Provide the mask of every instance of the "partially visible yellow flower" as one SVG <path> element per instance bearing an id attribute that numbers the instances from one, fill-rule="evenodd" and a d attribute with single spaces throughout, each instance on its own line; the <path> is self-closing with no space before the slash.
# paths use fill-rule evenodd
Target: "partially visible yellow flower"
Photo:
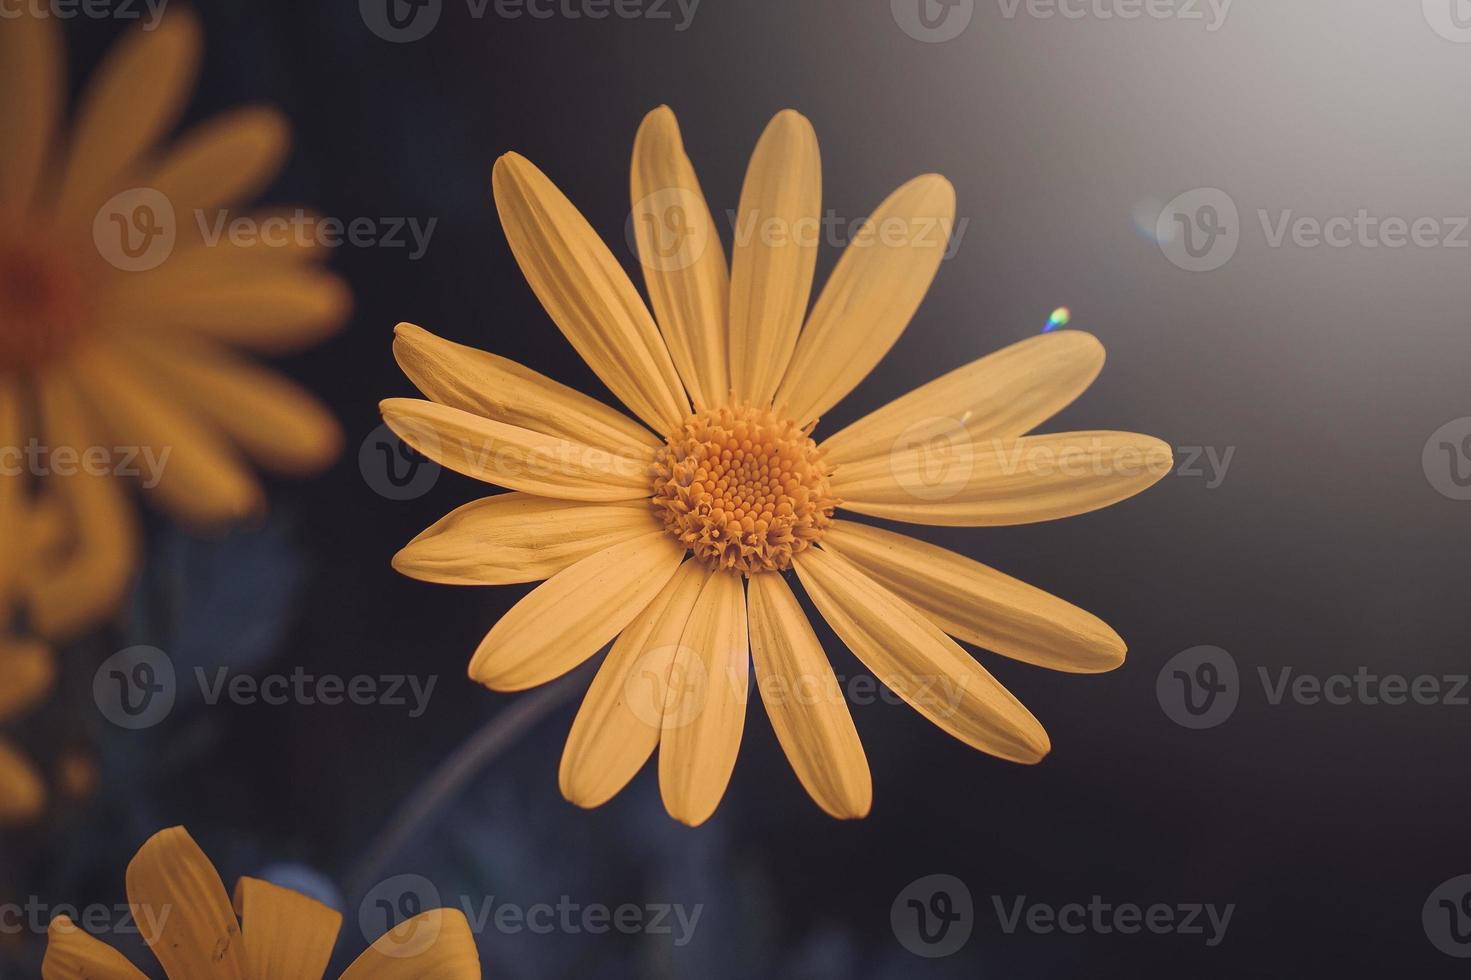
<path id="1" fill-rule="evenodd" d="M 821 615 L 871 673 L 948 734 L 1002 759 L 1034 764 L 1051 749 L 1044 727 L 951 636 L 1023 661 L 1068 672 L 1102 672 L 1123 663 L 1125 643 L 1097 617 L 970 559 L 905 535 L 834 517 L 837 507 L 878 518 L 940 526 L 1006 525 L 1057 519 L 1102 508 L 1140 492 L 1169 471 L 1170 447 L 1152 437 L 1114 431 L 1025 435 L 1076 398 L 1102 369 L 1103 346 L 1088 334 L 1065 330 L 1034 337 L 950 372 L 823 440 L 810 438 L 818 419 L 851 392 L 883 358 L 914 314 L 941 263 L 954 214 L 954 189 L 935 173 L 911 179 L 876 208 L 808 311 L 821 223 L 821 166 L 811 123 L 790 109 L 775 116 L 758 142 L 744 181 L 730 266 L 670 109 L 649 113 L 633 144 L 633 224 L 653 313 L 590 224 L 538 168 L 514 152 L 498 159 L 493 172 L 494 198 L 512 251 L 541 304 L 584 360 L 643 424 L 515 363 L 400 324 L 394 347 L 400 365 L 429 400 L 390 399 L 381 406 L 387 423 L 404 441 L 453 470 L 514 491 L 466 504 L 423 533 L 394 559 L 403 574 L 446 584 L 507 584 L 545 580 L 492 627 L 469 664 L 471 678 L 495 690 L 520 691 L 558 678 L 614 640 L 575 721 L 561 762 L 560 789 L 574 804 L 597 807 L 620 791 L 656 750 L 663 803 L 674 818 L 695 826 L 714 813 L 731 777 L 744 729 L 751 665 L 776 734 L 801 782 L 821 808 L 838 818 L 864 817 L 872 804 L 871 774 L 846 702 L 818 639 L 783 573 L 793 570 Z"/>
<path id="2" fill-rule="evenodd" d="M 322 977 L 331 957 L 341 923 L 340 913 L 297 892 L 251 877 L 238 879 L 232 902 L 215 867 L 181 826 L 156 833 L 137 853 L 127 869 L 126 888 L 133 920 L 170 980 L 311 980 Z M 481 976 L 478 953 L 468 921 L 460 911 L 434 908 L 401 923 L 377 940 L 341 975 L 344 980 L 472 980 Z M 69 917 L 59 915 L 50 925 L 42 975 L 45 980 L 145 980 L 145 975 L 113 948 L 82 931 Z"/>
<path id="3" fill-rule="evenodd" d="M 290 141 L 282 115 L 267 107 L 246 107 L 202 123 L 171 144 L 161 145 L 188 100 L 200 55 L 201 33 L 192 13 L 171 11 L 153 31 L 135 30 L 113 49 L 83 93 L 69 131 L 63 125 L 65 94 L 62 42 L 54 19 L 25 6 L 0 22 L 0 405 L 7 417 L 0 438 L 0 483 L 37 482 L 44 515 L 30 535 L 49 573 L 28 580 L 31 625 L 48 638 L 80 628 L 115 608 L 136 560 L 136 533 L 131 509 L 115 474 L 139 470 L 145 491 L 177 518 L 197 525 L 232 520 L 259 508 L 263 493 L 245 458 L 286 473 L 318 469 L 339 451 L 340 431 L 329 413 L 304 391 L 241 357 L 232 348 L 278 353 L 316 342 L 344 322 L 351 300 L 342 282 L 316 265 L 310 247 L 246 247 L 223 240 L 210 242 L 200 223 L 253 196 L 277 173 Z M 156 266 L 129 265 L 139 249 L 155 249 Z M 1 564 L 17 562 L 7 537 Z"/>

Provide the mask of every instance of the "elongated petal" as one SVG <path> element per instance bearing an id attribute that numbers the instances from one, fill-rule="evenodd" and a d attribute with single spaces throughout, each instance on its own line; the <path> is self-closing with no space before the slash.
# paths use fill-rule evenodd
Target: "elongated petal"
<path id="1" fill-rule="evenodd" d="M 623 457 L 600 449 L 501 423 L 429 401 L 399 398 L 383 401 L 380 406 L 384 419 L 392 431 L 420 453 L 459 473 L 508 488 L 559 499 L 600 501 L 637 499 L 651 495 L 652 449 L 638 457 Z"/>
<path id="2" fill-rule="evenodd" d="M 394 353 L 401 368 L 428 399 L 500 422 L 625 455 L 636 455 L 660 444 L 659 439 L 634 420 L 588 396 L 503 357 L 445 340 L 413 324 L 401 323 L 395 328 Z"/>
<path id="3" fill-rule="evenodd" d="M 149 184 L 169 199 L 177 215 L 191 221 L 196 210 L 208 210 L 250 200 L 274 177 L 284 160 L 290 141 L 290 129 L 284 117 L 274 108 L 263 106 L 243 107 L 212 118 L 184 135 L 168 152 Z"/>
<path id="4" fill-rule="evenodd" d="M 34 205 L 55 136 L 64 96 L 64 59 L 59 28 L 53 16 L 37 16 L 33 6 L 14 8 L 19 16 L 7 16 L 0 37 L 0 214 L 12 219 L 26 215 Z"/>
<path id="5" fill-rule="evenodd" d="M 152 30 L 133 29 L 119 42 L 90 81 L 80 106 L 65 169 L 57 211 L 63 225 L 90 219 L 93 211 L 118 189 L 112 184 L 171 128 L 184 107 L 192 87 L 202 47 L 201 29 L 190 11 L 173 10 Z"/>
<path id="6" fill-rule="evenodd" d="M 0 722 L 7 721 L 43 699 L 51 690 L 55 680 L 56 668 L 53 652 L 43 644 L 35 641 L 15 639 L 0 634 Z"/>
<path id="7" fill-rule="evenodd" d="M 197 525 L 212 525 L 234 521 L 256 512 L 263 506 L 263 494 L 253 475 L 219 433 L 176 400 L 168 397 L 123 349 L 99 341 L 74 357 L 72 368 L 79 390 L 86 392 L 92 416 L 103 421 L 113 447 L 141 447 L 162 463 L 162 475 L 152 488 L 143 482 L 144 491 L 152 493 L 178 520 Z"/>
<path id="8" fill-rule="evenodd" d="M 803 586 L 833 630 L 880 681 L 941 729 L 977 749 L 1010 761 L 1035 764 L 1051 749 L 1046 732 L 1026 708 L 956 643 L 920 613 L 840 557 L 820 548 L 801 553 L 793 562 Z"/>
<path id="9" fill-rule="evenodd" d="M 659 740 L 664 712 L 671 686 L 682 681 L 670 676 L 689 615 L 710 573 L 694 560 L 686 561 L 651 604 L 622 631 L 594 679 L 571 728 L 559 768 L 559 784 L 565 799 L 587 809 L 600 806 L 622 790 L 651 756 Z"/>
<path id="10" fill-rule="evenodd" d="M 872 802 L 872 782 L 869 767 L 850 712 L 829 661 L 798 602 L 781 575 L 761 574 L 751 577 L 749 589 L 749 622 L 751 647 L 758 687 L 778 738 L 802 785 L 825 812 L 842 820 L 867 816 Z"/>
<path id="11" fill-rule="evenodd" d="M 462 505 L 418 536 L 394 557 L 393 566 L 401 573 L 420 580 L 455 585 L 499 585 L 541 581 L 589 556 L 621 542 L 661 529 L 647 501 L 640 500 L 600 503 L 555 500 L 510 491 Z"/>
<path id="12" fill-rule="evenodd" d="M 170 978 L 202 977 L 248 980 L 250 976 L 240 929 L 225 888 L 214 866 L 181 826 L 159 831 L 142 846 L 128 866 L 126 876 L 127 894 L 135 923 Z"/>
<path id="13" fill-rule="evenodd" d="M 28 585 L 28 603 L 33 625 L 40 634 L 55 641 L 65 640 L 112 614 L 119 607 L 136 570 L 140 549 L 139 533 L 134 508 L 119 480 L 109 473 L 78 467 L 74 473 L 51 472 L 43 482 L 40 504 L 53 517 L 49 521 L 33 521 L 33 532 L 45 524 L 60 532 L 59 539 L 38 541 L 41 550 Z M 104 428 L 92 417 L 73 380 L 60 372 L 46 376 L 40 386 L 41 415 L 48 444 L 53 447 L 71 447 L 81 454 L 92 447 L 112 446 L 112 441 L 103 439 Z M 141 453 L 133 465 L 145 469 L 149 460 Z M 155 464 L 165 459 L 156 455 Z"/>
<path id="14" fill-rule="evenodd" d="M 401 924 L 374 942 L 342 975 L 341 980 L 478 980 L 482 974 L 473 933 L 463 913 L 453 909 L 435 909 L 423 913 Z"/>
<path id="15" fill-rule="evenodd" d="M 727 350 L 727 322 L 729 299 L 729 274 L 720 237 L 693 168 L 684 150 L 675 114 L 665 105 L 646 114 L 635 139 L 631 172 L 632 220 L 638 252 L 656 319 L 679 374 L 697 410 L 726 402 L 730 386 Z"/>
<path id="16" fill-rule="evenodd" d="M 302 894 L 258 879 L 243 876 L 237 882 L 234 894 L 234 908 L 240 920 L 250 980 L 315 980 L 322 977 L 329 963 L 342 920 L 340 913 Z"/>
<path id="17" fill-rule="evenodd" d="M 68 916 L 58 915 L 48 926 L 47 947 L 41 970 L 43 980 L 147 980 L 146 975 L 128 961 L 125 956 L 105 943 L 89 935 L 74 923 Z"/>
<path id="18" fill-rule="evenodd" d="M 239 262 L 193 280 L 188 275 L 171 273 L 172 258 L 156 270 L 137 274 L 123 281 L 137 285 L 120 288 L 109 314 L 121 322 L 142 321 L 144 329 L 194 334 L 268 354 L 285 354 L 313 345 L 340 329 L 352 309 L 352 295 L 340 278 L 315 266 L 297 262 Z M 261 259 L 271 254 L 267 245 L 245 249 L 205 246 L 189 255 L 212 255 L 217 247 L 223 260 L 255 252 Z"/>
<path id="19" fill-rule="evenodd" d="M 775 400 L 801 426 L 812 422 L 841 400 L 869 374 L 899 338 L 922 301 L 944 257 L 955 212 L 955 190 L 944 177 L 933 174 L 918 177 L 899 188 L 881 204 L 849 244 L 813 307 Z"/>
<path id="20" fill-rule="evenodd" d="M 761 136 L 747 170 L 740 199 L 732 261 L 730 292 L 729 350 L 732 385 L 738 397 L 757 405 L 769 404 L 787 370 L 807 308 L 820 241 L 821 169 L 817 140 L 809 120 L 792 110 L 783 110 L 772 119 Z"/>
<path id="21" fill-rule="evenodd" d="M 1091 335 L 1078 331 L 1057 331 L 1030 338 L 972 362 L 910 392 L 828 438 L 822 445 L 833 463 L 855 462 L 889 453 L 900 442 L 913 444 L 932 436 L 962 430 L 973 440 L 1022 436 L 1071 403 L 1096 378 L 1104 362 L 1104 347 Z"/>
<path id="22" fill-rule="evenodd" d="M 671 676 L 682 683 L 669 684 L 660 740 L 659 769 L 661 795 L 669 815 L 690 826 L 699 826 L 712 816 L 726 790 L 735 765 L 744 728 L 749 687 L 750 657 L 744 587 L 740 575 L 723 570 L 708 577 L 693 607 L 680 640 Z"/>
<path id="23" fill-rule="evenodd" d="M 1054 596 L 955 552 L 897 533 L 848 521 L 835 521 L 823 539 L 823 547 L 844 556 L 868 576 L 916 608 L 952 636 L 1012 658 L 1051 669 L 1079 673 L 1111 671 L 1122 664 L 1127 650 L 1123 641 L 1104 621 Z"/>
<path id="24" fill-rule="evenodd" d="M 950 526 L 1000 526 L 1053 520 L 1104 508 L 1145 490 L 1173 469 L 1172 449 L 1159 439 L 1131 433 L 1095 431 L 1048 434 L 1008 440 L 948 441 L 946 437 L 894 450 L 889 456 L 838 466 L 831 485 L 849 511 L 914 523 Z"/>
<path id="25" fill-rule="evenodd" d="M 341 453 L 342 433 L 338 423 L 322 403 L 304 389 L 271 370 L 260 367 L 215 344 L 176 339 L 164 341 L 126 343 L 130 355 L 143 365 L 160 389 L 223 432 L 256 463 L 272 471 L 301 476 L 319 471 Z"/>
<path id="26" fill-rule="evenodd" d="M 652 602 L 679 567 L 685 550 L 662 530 L 628 540 L 582 560 L 551 577 L 520 601 L 492 628 L 475 653 L 469 669 L 470 678 L 496 691 L 516 691 L 538 686 L 564 674 L 590 658 Z"/>
<path id="27" fill-rule="evenodd" d="M 519 154 L 510 153 L 497 160 L 493 174 L 494 196 L 505 234 L 526 279 L 548 313 L 581 356 L 624 404 L 659 432 L 670 432 L 689 412 L 689 404 L 668 351 L 649 312 L 617 260 L 580 213 L 541 171 Z"/>
<path id="28" fill-rule="evenodd" d="M 6 740 L 0 737 L 0 827 L 29 823 L 39 818 L 45 808 L 46 789 L 35 769 L 26 757 Z"/>

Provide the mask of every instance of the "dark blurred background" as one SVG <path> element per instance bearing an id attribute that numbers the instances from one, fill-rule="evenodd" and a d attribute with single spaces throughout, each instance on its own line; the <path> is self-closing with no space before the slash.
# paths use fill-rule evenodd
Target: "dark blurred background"
<path id="1" fill-rule="evenodd" d="M 846 825 L 826 818 L 802 792 L 756 703 L 727 800 L 709 825 L 690 831 L 663 815 L 652 770 L 604 809 L 585 814 L 560 799 L 555 771 L 575 701 L 544 717 L 376 875 L 422 874 L 444 903 L 679 904 L 702 911 L 688 944 L 664 934 L 481 932 L 487 975 L 504 978 L 1250 977 L 1464 975 L 1440 932 L 1471 917 L 1428 901 L 1441 883 L 1471 872 L 1466 704 L 1272 703 L 1259 674 L 1463 675 L 1470 670 L 1464 555 L 1471 505 L 1455 480 L 1471 468 L 1471 423 L 1431 436 L 1471 412 L 1468 294 L 1471 137 L 1464 106 L 1471 60 L 1446 3 L 1238 0 L 1224 13 L 1207 3 L 863 0 L 542 3 L 545 18 L 444 0 L 428 36 L 402 44 L 374 33 L 369 4 L 200 3 L 207 55 L 187 123 L 251 100 L 280 104 L 296 130 L 290 167 L 266 198 L 342 218 L 435 220 L 428 249 L 342 246 L 329 261 L 357 292 L 356 315 L 338 338 L 280 366 L 331 404 L 349 435 L 345 457 L 320 480 L 275 483 L 268 524 L 201 541 L 156 523 L 133 611 L 117 634 L 82 646 L 67 667 L 78 710 L 67 735 L 96 745 L 105 765 L 102 795 L 14 843 L 21 892 L 51 903 L 121 902 L 126 859 L 159 826 L 186 823 L 227 880 L 267 870 L 347 904 L 340 959 L 370 941 L 344 886 L 393 812 L 458 744 L 521 698 L 482 691 L 463 676 L 477 640 L 529 587 L 458 589 L 411 582 L 388 567 L 396 548 L 484 487 L 449 473 L 414 500 L 387 500 L 359 464 L 382 398 L 413 393 L 390 356 L 392 325 L 404 319 L 610 398 L 540 309 L 510 255 L 489 198 L 492 161 L 513 148 L 543 167 L 641 279 L 624 236 L 632 135 L 649 108 L 670 103 L 726 240 L 748 154 L 769 116 L 791 106 L 810 117 L 822 143 L 824 208 L 856 220 L 908 177 L 937 170 L 956 185 L 962 239 L 907 332 L 872 376 L 820 426 L 829 433 L 924 381 L 1037 331 L 1062 304 L 1110 353 L 1100 381 L 1048 427 L 1150 432 L 1177 446 L 1178 471 L 1146 494 L 1098 513 L 1041 526 L 917 531 L 1101 615 L 1130 643 L 1128 662 L 1112 675 L 1069 677 L 979 654 L 1048 727 L 1055 751 L 1037 768 L 1017 767 L 966 749 L 904 707 L 881 702 L 854 709 L 876 782 L 872 817 Z M 102 657 L 133 642 L 163 647 L 180 667 L 233 663 L 253 672 L 437 676 L 429 708 L 180 704 L 161 726 L 128 733 L 89 712 L 91 671 Z M 1222 941 L 1198 934 L 1007 931 L 1002 920 L 1022 895 L 1028 904 L 1234 905 Z M 1171 657 L 1202 644 L 1224 648 L 1237 670 L 1235 713 L 1206 729 L 1176 724 L 1156 683 Z M 1239 212 L 1220 215 L 1237 251 L 1208 272 L 1184 271 L 1160 208 L 1197 188 L 1219 188 Z M 973 910 L 968 941 L 948 957 L 918 956 L 904 889 L 936 873 L 962 881 Z M 1377 219 L 1436 219 L 1438 234 L 1398 248 L 1357 232 L 1345 248 L 1272 238 L 1282 219 L 1354 217 L 1362 210 Z M 80 81 L 121 30 L 116 22 L 79 19 L 67 25 L 74 80 Z M 840 676 L 859 673 L 857 662 L 819 625 Z"/>

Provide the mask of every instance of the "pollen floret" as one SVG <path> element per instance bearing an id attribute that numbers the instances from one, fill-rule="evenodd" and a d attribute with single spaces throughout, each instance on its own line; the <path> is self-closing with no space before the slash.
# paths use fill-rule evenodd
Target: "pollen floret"
<path id="1" fill-rule="evenodd" d="M 740 405 L 703 410 L 692 415 L 670 436 L 656 458 L 653 503 L 667 530 L 710 567 L 736 570 L 746 574 L 787 569 L 793 557 L 821 539 L 839 502 L 830 491 L 828 466 L 808 431 L 766 409 Z"/>

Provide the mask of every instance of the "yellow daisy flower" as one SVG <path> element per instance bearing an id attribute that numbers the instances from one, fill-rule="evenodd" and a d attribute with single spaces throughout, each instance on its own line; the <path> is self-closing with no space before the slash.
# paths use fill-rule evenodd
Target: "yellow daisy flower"
<path id="1" fill-rule="evenodd" d="M 833 516 L 837 508 L 897 521 L 946 526 L 1004 525 L 1054 519 L 1105 507 L 1145 489 L 1169 470 L 1170 448 L 1152 437 L 1108 431 L 1024 436 L 1082 392 L 1102 368 L 1103 348 L 1091 335 L 1069 331 L 1044 334 L 963 366 L 816 443 L 813 426 L 875 367 L 907 325 L 939 267 L 955 206 L 951 184 L 934 174 L 904 184 L 873 211 L 808 312 L 821 212 L 819 148 L 810 122 L 792 110 L 776 115 L 758 142 L 743 184 L 730 266 L 669 108 L 648 114 L 635 139 L 632 170 L 633 224 L 653 313 L 587 221 L 539 169 L 513 152 L 494 165 L 494 199 L 516 260 L 549 315 L 595 372 L 644 425 L 522 366 L 400 324 L 394 346 L 400 365 L 429 400 L 391 399 L 381 405 L 386 422 L 405 442 L 453 470 L 511 490 L 461 507 L 418 537 L 394 559 L 401 573 L 442 584 L 505 584 L 546 580 L 496 623 L 473 656 L 469 676 L 493 690 L 520 691 L 562 676 L 614 641 L 574 723 L 560 767 L 561 791 L 578 806 L 598 806 L 620 791 L 657 748 L 662 800 L 673 818 L 697 826 L 714 812 L 730 780 L 742 735 L 751 664 L 778 738 L 805 789 L 826 812 L 845 819 L 866 816 L 873 796 L 867 761 L 833 670 L 784 575 L 791 568 L 834 631 L 878 679 L 953 737 L 1003 759 L 1034 764 L 1051 748 L 1043 726 L 951 637 L 1051 669 L 1089 673 L 1119 666 L 1126 646 L 1100 619 L 984 565 L 919 540 Z"/>
<path id="2" fill-rule="evenodd" d="M 35 481 L 48 509 L 47 560 L 70 564 L 66 574 L 49 575 L 31 598 L 31 624 L 45 636 L 67 631 L 114 609 L 136 560 L 134 521 L 116 474 L 137 472 L 146 491 L 176 518 L 199 525 L 234 519 L 258 509 L 262 492 L 244 457 L 283 472 L 313 471 L 337 455 L 341 434 L 329 413 L 305 392 L 234 353 L 235 346 L 274 353 L 313 343 L 344 322 L 351 300 L 343 284 L 316 264 L 312 247 L 244 247 L 237 236 L 212 240 L 206 232 L 225 209 L 254 196 L 277 172 L 289 144 L 289 126 L 276 110 L 258 106 L 236 110 L 201 124 L 170 145 L 160 146 L 186 104 L 201 52 L 200 28 L 192 13 L 170 12 L 153 31 L 134 30 L 110 52 L 81 98 L 68 136 L 63 131 L 64 76 L 62 44 L 56 20 L 24 7 L 0 29 L 0 402 L 11 414 L 0 442 L 0 482 Z"/>
<path id="3" fill-rule="evenodd" d="M 341 923 L 340 913 L 292 890 L 250 877 L 238 879 L 232 902 L 216 869 L 183 827 L 174 827 L 155 834 L 137 853 L 126 871 L 126 888 L 133 920 L 170 980 L 225 978 L 236 980 L 309 980 L 322 977 L 331 957 Z M 463 980 L 482 976 L 474 938 L 464 914 L 455 909 L 428 910 L 398 925 L 374 942 L 342 975 L 342 980 Z M 80 929 L 69 917 L 59 915 L 50 925 L 42 975 L 45 980 L 144 980 L 145 976 L 120 953 Z"/>

